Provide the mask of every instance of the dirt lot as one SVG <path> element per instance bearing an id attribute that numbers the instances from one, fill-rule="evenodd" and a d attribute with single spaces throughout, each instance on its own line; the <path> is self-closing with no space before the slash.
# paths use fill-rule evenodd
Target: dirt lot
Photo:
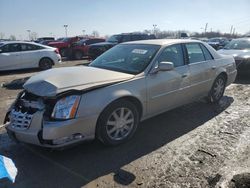
<path id="1" fill-rule="evenodd" d="M 71 187 L 121 187 L 125 186 L 136 187 L 234 187 L 246 185 L 250 186 L 250 78 L 241 78 L 227 88 L 225 95 L 219 105 L 208 105 L 203 100 L 179 108 L 142 122 L 134 138 L 127 143 L 117 147 L 105 147 L 98 142 L 85 143 L 64 151 L 53 151 L 29 145 L 13 143 L 6 134 L 4 128 L 0 129 L 0 154 L 11 158 L 18 169 L 18 173 L 15 184 L 9 187 L 21 187 L 25 188 L 32 187 Z M 0 73 L 0 83 L 6 83 L 13 82 L 6 88 L 0 88 L 0 121 L 2 122 L 7 108 L 21 88 L 20 83 L 39 70 Z M 62 66 L 80 65 L 87 61 L 76 61 L 74 62 L 66 62 Z"/>

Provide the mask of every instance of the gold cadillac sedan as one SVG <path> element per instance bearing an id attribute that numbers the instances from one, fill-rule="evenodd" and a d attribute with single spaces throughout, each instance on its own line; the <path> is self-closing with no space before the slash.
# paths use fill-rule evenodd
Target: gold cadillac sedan
<path id="1" fill-rule="evenodd" d="M 209 45 L 200 41 L 175 39 L 161 39 L 129 42 L 120 44 L 112 48 L 100 56 L 88 66 L 76 67 L 56 68 L 42 72 L 32 77 L 25 83 L 23 91 L 18 95 L 16 100 L 9 109 L 4 122 L 9 136 L 17 141 L 53 148 L 61 147 L 96 138 L 107 145 L 117 145 L 125 142 L 133 136 L 140 121 L 201 98 L 206 97 L 211 103 L 217 103 L 223 95 L 226 87 L 235 80 L 237 72 L 234 57 L 220 55 Z"/>

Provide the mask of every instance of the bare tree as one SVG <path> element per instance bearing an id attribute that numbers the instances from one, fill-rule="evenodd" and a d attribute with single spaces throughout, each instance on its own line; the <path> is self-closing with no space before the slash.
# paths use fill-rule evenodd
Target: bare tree
<path id="1" fill-rule="evenodd" d="M 100 35 L 98 31 L 94 30 L 92 33 L 93 36 L 95 37 L 99 37 Z"/>
<path id="2" fill-rule="evenodd" d="M 3 32 L 0 32 L 0 39 L 3 39 L 5 35 Z"/>
<path id="3" fill-rule="evenodd" d="M 30 40 L 34 41 L 35 40 L 37 39 L 38 35 L 36 32 L 31 32 L 30 35 Z"/>
<path id="4" fill-rule="evenodd" d="M 16 40 L 16 39 L 15 35 L 10 35 L 9 39 L 12 40 Z"/>

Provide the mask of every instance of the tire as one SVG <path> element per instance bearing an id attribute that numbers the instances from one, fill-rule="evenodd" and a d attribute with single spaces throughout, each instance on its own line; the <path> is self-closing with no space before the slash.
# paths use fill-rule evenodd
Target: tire
<path id="1" fill-rule="evenodd" d="M 39 68 L 43 70 L 51 69 L 53 65 L 53 61 L 51 59 L 47 58 L 42 58 L 39 63 Z"/>
<path id="2" fill-rule="evenodd" d="M 219 75 L 215 80 L 211 89 L 209 93 L 208 100 L 209 103 L 218 103 L 222 97 L 223 97 L 226 86 L 226 77 L 222 75 Z"/>
<path id="3" fill-rule="evenodd" d="M 77 60 L 81 60 L 83 57 L 83 53 L 80 51 L 76 51 L 74 54 L 74 58 Z"/>
<path id="4" fill-rule="evenodd" d="M 100 141 L 106 145 L 113 146 L 118 145 L 124 143 L 130 139 L 134 134 L 136 130 L 139 123 L 139 113 L 137 108 L 134 104 L 127 100 L 119 100 L 112 103 L 107 107 L 105 109 L 101 114 L 98 120 L 97 125 L 96 132 L 96 136 Z"/>

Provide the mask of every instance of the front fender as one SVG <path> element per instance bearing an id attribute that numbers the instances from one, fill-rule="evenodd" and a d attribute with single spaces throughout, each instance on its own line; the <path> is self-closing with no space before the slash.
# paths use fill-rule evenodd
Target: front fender
<path id="1" fill-rule="evenodd" d="M 84 117 L 96 115 L 100 115 L 101 112 L 110 104 L 114 101 L 120 98 L 127 97 L 133 97 L 137 99 L 137 100 L 141 102 L 143 110 L 143 112 L 145 112 L 146 106 L 146 94 L 145 79 L 143 78 L 138 78 L 140 79 L 135 79 L 131 81 L 127 81 L 125 82 L 119 83 L 102 88 L 85 93 L 82 96 L 81 102 L 80 102 L 77 114 L 78 117 Z"/>

